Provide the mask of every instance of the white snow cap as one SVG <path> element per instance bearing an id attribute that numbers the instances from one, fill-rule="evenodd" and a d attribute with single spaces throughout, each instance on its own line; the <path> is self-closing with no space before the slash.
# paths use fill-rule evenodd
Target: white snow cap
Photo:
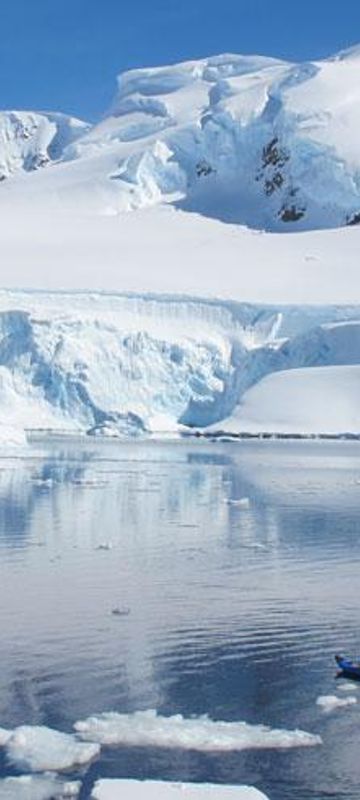
<path id="1" fill-rule="evenodd" d="M 205 752 L 226 751 L 239 751 L 247 749 L 285 749 L 318 745 L 322 742 L 319 736 L 297 730 L 292 731 L 272 729 L 262 725 L 250 725 L 244 722 L 235 722 L 213 721 L 206 716 L 187 719 L 180 714 L 170 717 L 163 717 L 153 710 L 137 712 L 133 714 L 106 713 L 75 723 L 75 729 L 84 740 L 97 742 L 106 745 L 146 746 L 157 747 L 192 749 Z"/>
<path id="2" fill-rule="evenodd" d="M 204 784 L 171 783 L 163 782 L 120 780 L 113 780 L 101 780 L 97 782 L 92 792 L 92 800 L 129 800 L 181 800 L 185 798 L 189 800 L 267 800 L 266 796 L 254 788 L 243 786 L 232 786 Z"/>
<path id="3" fill-rule="evenodd" d="M 165 202 L 178 203 L 185 209 L 221 220 L 248 225 L 256 229 L 287 230 L 331 227 L 358 223 L 360 208 L 359 155 L 357 137 L 360 119 L 359 52 L 354 50 L 337 58 L 298 64 L 263 57 L 228 54 L 157 68 L 132 70 L 119 77 L 117 94 L 109 114 L 93 127 L 59 114 L 21 111 L 0 113 L 0 176 L 4 208 L 13 199 L 17 202 L 41 203 L 63 209 L 78 207 L 108 216 Z"/>

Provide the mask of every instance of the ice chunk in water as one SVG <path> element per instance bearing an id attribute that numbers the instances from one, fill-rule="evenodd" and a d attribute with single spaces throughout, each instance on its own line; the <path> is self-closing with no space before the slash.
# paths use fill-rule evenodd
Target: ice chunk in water
<path id="1" fill-rule="evenodd" d="M 337 686 L 338 690 L 344 692 L 351 692 L 358 691 L 359 686 L 352 681 L 353 682 L 348 682 L 342 683 Z"/>
<path id="2" fill-rule="evenodd" d="M 0 747 L 1 747 L 5 746 L 12 734 L 12 732 L 2 728 L 0 728 Z"/>
<path id="3" fill-rule="evenodd" d="M 64 782 L 53 776 L 48 775 L 42 776 L 31 776 L 11 777 L 0 780 L 0 794 L 1 800 L 65 800 L 65 798 L 73 798 L 78 797 L 81 786 L 80 782 Z"/>
<path id="4" fill-rule="evenodd" d="M 95 744 L 85 744 L 77 740 L 75 736 L 58 732 L 45 727 L 29 726 L 23 726 L 14 730 L 5 744 L 8 759 L 20 769 L 36 772 L 65 770 L 73 766 L 80 765 L 87 763 L 99 753 L 100 747 Z"/>
<path id="5" fill-rule="evenodd" d="M 148 781 L 116 780 L 107 779 L 98 781 L 95 786 L 91 796 L 93 800 L 117 800 L 121 797 L 127 800 L 182 800 L 185 796 L 187 800 L 267 800 L 266 796 L 255 788 L 244 786 L 226 786 L 206 784 L 189 784 Z"/>
<path id="6" fill-rule="evenodd" d="M 228 505 L 235 506 L 239 508 L 247 509 L 250 508 L 250 499 L 247 497 L 244 497 L 236 499 L 231 499 L 231 498 L 226 501 Z"/>
<path id="7" fill-rule="evenodd" d="M 334 695 L 327 695 L 318 697 L 316 703 L 324 712 L 329 713 L 338 708 L 342 708 L 346 707 L 351 706 L 357 703 L 357 698 L 352 696 L 341 698 Z"/>
<path id="8" fill-rule="evenodd" d="M 233 722 L 213 721 L 206 716 L 188 719 L 179 714 L 168 718 L 158 715 L 156 711 L 149 711 L 130 714 L 106 713 L 76 723 L 75 728 L 83 739 L 109 745 L 143 746 L 191 749 L 205 752 L 224 751 L 239 751 L 247 749 L 283 749 L 316 745 L 321 744 L 321 737 L 298 730 L 291 731 L 274 729 L 261 725 L 250 725 L 244 722 Z"/>

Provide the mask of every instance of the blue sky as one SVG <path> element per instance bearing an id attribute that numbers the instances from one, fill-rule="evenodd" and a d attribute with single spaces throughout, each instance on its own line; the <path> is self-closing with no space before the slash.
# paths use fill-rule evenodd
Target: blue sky
<path id="1" fill-rule="evenodd" d="M 95 120 L 108 106 L 114 91 L 116 74 L 125 69 L 145 65 L 158 65 L 223 52 L 261 53 L 297 60 L 325 56 L 360 41 L 360 0 L 247 0 L 15 0 L 2 0 L 0 14 L 0 107 L 60 110 Z"/>

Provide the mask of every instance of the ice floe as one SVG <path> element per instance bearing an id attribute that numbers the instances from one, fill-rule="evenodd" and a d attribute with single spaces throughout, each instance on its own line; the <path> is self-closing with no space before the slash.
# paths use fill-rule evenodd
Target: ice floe
<path id="1" fill-rule="evenodd" d="M 2 728 L 0 728 L 0 747 L 4 747 L 12 735 L 12 731 L 7 730 Z"/>
<path id="2" fill-rule="evenodd" d="M 334 695 L 327 695 L 318 697 L 316 703 L 325 713 L 329 713 L 336 709 L 351 706 L 357 704 L 357 698 L 352 696 L 341 698 Z"/>
<path id="3" fill-rule="evenodd" d="M 85 764 L 94 758 L 100 752 L 100 747 L 96 744 L 86 744 L 77 740 L 74 735 L 65 734 L 42 726 L 22 726 L 17 728 L 8 736 L 3 738 L 3 743 L 8 760 L 19 769 L 33 772 L 60 771 L 68 769 L 73 766 Z"/>
<path id="4" fill-rule="evenodd" d="M 353 682 L 343 682 L 345 683 L 340 683 L 338 686 L 338 690 L 344 692 L 351 692 L 358 691 L 358 685 L 357 685 Z"/>
<path id="5" fill-rule="evenodd" d="M 37 776 L 26 776 L 17 777 L 10 777 L 0 780 L 0 794 L 1 800 L 65 800 L 65 798 L 71 798 L 78 797 L 81 787 L 80 782 L 65 782 L 51 775 Z"/>
<path id="6" fill-rule="evenodd" d="M 189 800 L 267 800 L 266 796 L 255 788 L 244 786 L 226 786 L 207 784 L 198 784 L 172 783 L 153 781 L 112 780 L 108 779 L 97 781 L 91 796 L 92 800 L 118 800 L 122 798 L 129 800 L 176 800 L 185 797 Z"/>
<path id="7" fill-rule="evenodd" d="M 104 713 L 76 723 L 74 728 L 84 740 L 106 745 L 146 746 L 195 750 L 206 752 L 223 751 L 239 751 L 247 749 L 285 749 L 318 745 L 322 742 L 319 736 L 299 730 L 292 731 L 275 729 L 262 725 L 250 725 L 244 722 L 236 722 L 214 721 L 206 716 L 187 719 L 180 714 L 170 717 L 163 717 L 154 710 L 136 712 L 132 714 Z"/>
<path id="8" fill-rule="evenodd" d="M 250 502 L 249 498 L 245 497 L 241 497 L 243 498 L 235 499 L 229 499 L 226 501 L 228 505 L 235 506 L 240 508 L 247 509 L 250 507 Z"/>

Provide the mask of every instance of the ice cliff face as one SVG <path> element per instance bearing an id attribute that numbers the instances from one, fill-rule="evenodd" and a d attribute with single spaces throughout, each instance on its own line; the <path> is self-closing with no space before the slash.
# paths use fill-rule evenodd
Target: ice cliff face
<path id="1" fill-rule="evenodd" d="M 360 325 L 357 308 L 283 308 L 280 313 L 276 308 L 174 297 L 78 295 L 47 295 L 3 292 L 0 296 L 0 405 L 4 421 L 17 429 L 39 429 L 66 430 L 109 435 L 139 435 L 152 431 L 166 432 L 179 430 L 179 426 L 202 427 L 217 423 L 232 414 L 245 392 L 265 376 L 275 372 L 302 367 L 360 364 Z"/>
<path id="2" fill-rule="evenodd" d="M 245 224 L 255 228 L 286 231 L 357 224 L 360 220 L 360 160 L 357 137 L 360 120 L 360 50 L 356 48 L 326 61 L 294 64 L 267 58 L 224 55 L 163 68 L 134 70 L 118 77 L 118 90 L 111 109 L 101 122 L 91 127 L 57 114 L 3 113 L 0 118 L 0 179 L 21 170 L 28 171 L 55 161 L 56 166 L 44 176 L 33 176 L 32 180 L 18 185 L 19 195 L 27 192 L 47 198 L 50 191 L 61 195 L 60 206 L 76 203 L 101 213 L 114 214 L 164 202 L 225 221 Z"/>

